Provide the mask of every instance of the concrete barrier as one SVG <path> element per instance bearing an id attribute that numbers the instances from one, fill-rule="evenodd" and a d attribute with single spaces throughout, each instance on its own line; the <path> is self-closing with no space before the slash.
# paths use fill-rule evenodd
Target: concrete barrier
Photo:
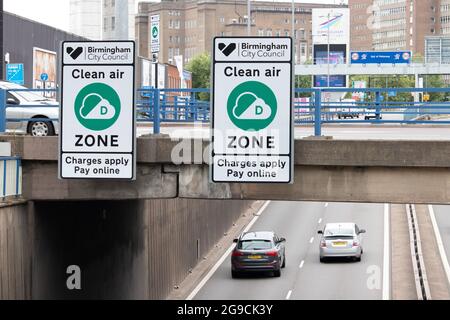
<path id="1" fill-rule="evenodd" d="M 163 198 L 234 199 L 265 200 L 288 200 L 409 203 L 413 200 L 417 203 L 450 203 L 450 192 L 446 189 L 450 178 L 450 141 L 361 140 L 305 139 L 295 141 L 295 182 L 291 185 L 236 184 L 210 184 L 209 179 L 207 160 L 201 156 L 207 154 L 208 141 L 188 140 L 183 142 L 183 153 L 179 141 L 174 141 L 166 136 L 152 136 L 138 138 L 137 150 L 138 168 L 137 180 L 133 182 L 106 183 L 101 181 L 59 180 L 57 176 L 57 137 L 35 138 L 31 137 L 1 136 L 0 141 L 11 141 L 13 155 L 21 156 L 23 160 L 23 193 L 26 198 L 34 200 L 106 200 L 111 199 L 120 200 Z M 172 154 L 175 150 L 186 161 L 176 164 L 172 163 Z"/>

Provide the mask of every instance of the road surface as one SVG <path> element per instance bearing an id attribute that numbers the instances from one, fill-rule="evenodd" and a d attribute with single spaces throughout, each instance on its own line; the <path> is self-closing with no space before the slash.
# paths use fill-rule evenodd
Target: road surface
<path id="1" fill-rule="evenodd" d="M 436 220 L 442 240 L 447 258 L 450 260 L 450 206 L 440 205 L 433 205 Z"/>
<path id="2" fill-rule="evenodd" d="M 383 228 L 384 204 L 310 203 L 298 202 L 271 202 L 250 230 L 254 231 L 263 230 L 274 230 L 279 236 L 287 238 L 286 249 L 286 257 L 287 265 L 280 278 L 274 278 L 269 275 L 257 275 L 236 279 L 231 279 L 230 268 L 230 257 L 228 257 L 201 289 L 194 298 L 199 300 L 218 299 L 258 300 L 265 299 L 382 299 L 383 241 L 384 232 Z M 365 253 L 360 263 L 344 261 L 339 261 L 320 264 L 318 255 L 319 237 L 316 230 L 323 228 L 324 224 L 329 222 L 355 222 L 362 228 L 367 230 L 364 240 L 364 247 Z"/>

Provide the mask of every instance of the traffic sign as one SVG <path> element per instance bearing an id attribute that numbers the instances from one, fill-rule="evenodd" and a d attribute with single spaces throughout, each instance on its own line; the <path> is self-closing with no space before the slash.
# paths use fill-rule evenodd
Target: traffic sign
<path id="1" fill-rule="evenodd" d="M 24 83 L 24 65 L 21 63 L 17 63 L 13 64 L 7 64 L 6 67 L 6 77 L 7 81 L 21 85 L 25 84 Z"/>
<path id="2" fill-rule="evenodd" d="M 212 90 L 213 102 L 212 129 L 211 178 L 212 182 L 261 183 L 293 183 L 293 82 L 292 39 L 288 37 L 218 37 L 214 39 L 213 83 Z"/>
<path id="3" fill-rule="evenodd" d="M 46 73 L 42 73 L 40 76 L 40 79 L 45 82 L 46 81 L 48 81 L 49 77 L 50 76 Z"/>
<path id="4" fill-rule="evenodd" d="M 135 41 L 127 41 L 97 42 L 93 41 L 79 42 L 65 41 L 62 45 L 62 98 L 60 114 L 60 146 L 59 169 L 60 179 L 135 179 L 135 144 L 134 74 L 135 70 Z"/>
<path id="5" fill-rule="evenodd" d="M 150 40 L 151 52 L 154 53 L 158 53 L 160 50 L 160 15 L 153 15 L 151 16 L 150 35 Z"/>
<path id="6" fill-rule="evenodd" d="M 411 63 L 412 57 L 412 51 L 406 51 L 382 52 L 360 51 L 351 52 L 351 63 L 354 64 L 407 64 Z"/>

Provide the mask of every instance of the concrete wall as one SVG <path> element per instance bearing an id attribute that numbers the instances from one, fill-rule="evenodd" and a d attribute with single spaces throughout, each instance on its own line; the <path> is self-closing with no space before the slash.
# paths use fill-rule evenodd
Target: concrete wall
<path id="1" fill-rule="evenodd" d="M 11 299 L 30 299 L 31 295 L 31 246 L 29 228 L 32 216 L 28 214 L 26 201 L 14 204 L 0 204 L 0 300 Z"/>
<path id="2" fill-rule="evenodd" d="M 164 299 L 174 287 L 186 277 L 189 271 L 214 245 L 252 202 L 246 201 L 218 201 L 175 199 L 171 200 L 155 200 L 72 202 L 35 202 L 31 204 L 35 213 L 32 297 L 37 299 Z M 78 265 L 81 269 L 81 291 L 69 291 L 66 286 L 67 277 L 66 270 L 69 265 Z"/>

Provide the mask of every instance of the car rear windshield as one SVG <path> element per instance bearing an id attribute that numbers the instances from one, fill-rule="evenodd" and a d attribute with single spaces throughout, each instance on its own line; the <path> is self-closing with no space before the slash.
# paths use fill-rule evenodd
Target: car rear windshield
<path id="1" fill-rule="evenodd" d="M 325 239 L 329 240 L 338 239 L 346 240 L 353 239 L 353 236 L 347 235 L 336 235 L 334 236 L 325 236 Z"/>
<path id="2" fill-rule="evenodd" d="M 324 235 L 325 237 L 329 239 L 338 238 L 353 238 L 354 232 L 353 228 L 334 228 L 332 229 L 326 229 Z"/>
<path id="3" fill-rule="evenodd" d="M 272 247 L 272 242 L 269 240 L 241 240 L 238 245 L 238 249 L 245 250 L 264 250 L 271 249 Z"/>

